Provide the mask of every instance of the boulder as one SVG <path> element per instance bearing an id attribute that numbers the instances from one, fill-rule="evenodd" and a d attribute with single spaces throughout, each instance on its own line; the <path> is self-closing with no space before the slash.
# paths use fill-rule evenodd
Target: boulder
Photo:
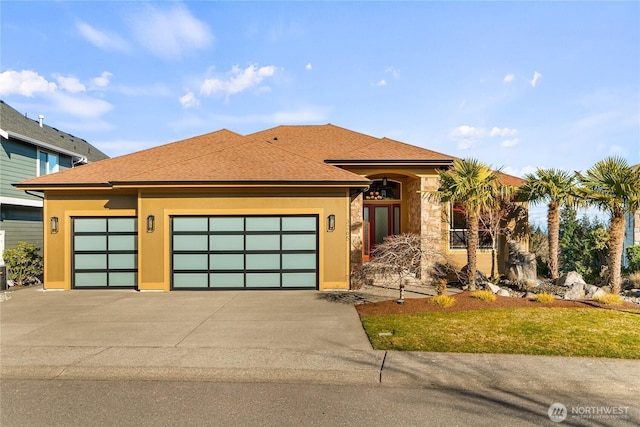
<path id="1" fill-rule="evenodd" d="M 501 296 L 510 297 L 511 295 L 509 291 L 501 288 L 496 293 L 496 295 Z"/>
<path id="2" fill-rule="evenodd" d="M 516 282 L 522 282 L 528 280 L 533 280 L 537 279 L 537 265 L 535 255 L 522 249 L 520 243 L 511 240 L 508 244 L 508 257 L 506 265 L 507 269 L 507 276 L 508 280 Z"/>
<path id="3" fill-rule="evenodd" d="M 488 290 L 490 290 L 495 294 L 501 289 L 500 287 L 491 283 L 486 283 L 485 286 L 486 286 Z"/>
<path id="4" fill-rule="evenodd" d="M 570 287 L 575 283 L 586 284 L 586 283 L 580 274 L 574 271 L 563 274 L 557 281 L 557 286 Z"/>
<path id="5" fill-rule="evenodd" d="M 564 294 L 564 300 L 578 300 L 585 299 L 586 295 L 585 287 L 585 283 L 575 282 L 568 288 Z"/>

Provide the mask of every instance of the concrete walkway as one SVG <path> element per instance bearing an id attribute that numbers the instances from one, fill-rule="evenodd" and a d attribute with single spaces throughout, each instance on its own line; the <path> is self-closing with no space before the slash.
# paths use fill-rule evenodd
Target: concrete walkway
<path id="1" fill-rule="evenodd" d="M 326 294 L 310 291 L 248 291 L 141 293 L 133 291 L 47 291 L 34 287 L 7 292 L 0 306 L 0 374 L 2 378 L 77 379 L 143 379 L 271 382 L 302 382 L 458 389 L 501 388 L 535 391 L 554 390 L 568 393 L 579 391 L 624 398 L 640 396 L 640 361 L 533 356 L 379 351 L 372 349 L 352 305 L 332 301 Z"/>

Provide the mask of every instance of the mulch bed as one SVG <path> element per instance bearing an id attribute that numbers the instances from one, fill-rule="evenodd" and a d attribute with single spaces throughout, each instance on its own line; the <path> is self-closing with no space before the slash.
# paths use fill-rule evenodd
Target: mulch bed
<path id="1" fill-rule="evenodd" d="M 516 298 L 497 296 L 495 301 L 491 302 L 472 297 L 469 292 L 463 292 L 453 296 L 456 300 L 453 306 L 446 308 L 429 302 L 430 298 L 415 298 L 405 299 L 403 304 L 398 304 L 397 300 L 388 300 L 354 305 L 360 316 L 419 313 L 424 312 L 449 312 L 469 310 L 528 307 L 573 308 L 596 308 L 620 310 L 640 310 L 640 305 L 626 302 L 621 305 L 606 305 L 590 300 L 579 301 L 571 300 L 556 300 L 550 303 L 541 303 L 524 298 Z"/>

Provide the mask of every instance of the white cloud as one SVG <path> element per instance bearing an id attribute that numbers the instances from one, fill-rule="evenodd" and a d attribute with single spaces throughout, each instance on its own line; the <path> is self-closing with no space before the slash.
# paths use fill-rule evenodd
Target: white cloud
<path id="1" fill-rule="evenodd" d="M 536 87 L 536 85 L 538 81 L 542 76 L 542 74 L 536 71 L 535 70 L 532 80 L 529 81 L 532 87 Z"/>
<path id="2" fill-rule="evenodd" d="M 100 49 L 116 51 L 127 51 L 129 48 L 126 42 L 116 34 L 103 32 L 94 28 L 90 25 L 84 22 L 76 22 L 76 28 L 85 39 Z"/>
<path id="3" fill-rule="evenodd" d="M 515 75 L 512 73 L 510 73 L 505 76 L 503 80 L 504 83 L 510 83 L 514 81 Z"/>
<path id="4" fill-rule="evenodd" d="M 207 96 L 214 94 L 222 94 L 226 96 L 230 96 L 254 87 L 261 89 L 260 84 L 265 78 L 274 76 L 277 67 L 271 65 L 258 68 L 256 65 L 251 65 L 242 70 L 237 66 L 232 67 L 232 69 L 228 74 L 227 80 L 217 78 L 207 79 L 201 84 L 200 93 Z M 263 91 L 266 88 L 262 87 Z"/>
<path id="5" fill-rule="evenodd" d="M 374 84 L 374 86 L 385 86 L 387 85 L 387 81 L 383 79 Z"/>
<path id="6" fill-rule="evenodd" d="M 92 79 L 92 82 L 94 86 L 99 87 L 104 87 L 108 86 L 113 75 L 112 73 L 105 71 L 103 72 L 102 72 L 100 76 Z"/>
<path id="7" fill-rule="evenodd" d="M 492 137 L 499 136 L 504 137 L 509 136 L 513 136 L 517 134 L 517 130 L 508 128 L 503 128 L 493 127 L 488 135 Z"/>
<path id="8" fill-rule="evenodd" d="M 82 84 L 76 77 L 70 76 L 66 76 L 68 77 L 58 75 L 56 78 L 60 89 L 64 90 L 71 93 L 86 92 L 86 88 L 84 84 Z"/>
<path id="9" fill-rule="evenodd" d="M 200 102 L 190 90 L 186 94 L 179 98 L 179 101 L 181 105 L 185 108 L 190 108 L 198 106 Z"/>
<path id="10" fill-rule="evenodd" d="M 385 72 L 391 74 L 394 79 L 398 79 L 400 76 L 400 71 L 396 67 L 390 66 L 386 68 Z"/>
<path id="11" fill-rule="evenodd" d="M 213 35 L 206 23 L 195 18 L 186 7 L 180 4 L 175 4 L 164 10 L 149 5 L 142 9 L 140 13 L 130 19 L 131 28 L 138 41 L 146 48 L 155 55 L 166 60 L 179 59 L 184 54 L 195 50 L 204 49 L 210 46 L 214 39 Z"/>
<path id="12" fill-rule="evenodd" d="M 28 70 L 16 71 L 12 70 L 8 70 L 0 73 L 0 95 L 4 95 L 17 94 L 30 97 L 37 93 L 49 93 L 54 92 L 58 89 L 56 84 L 47 80 L 36 72 Z"/>
<path id="13" fill-rule="evenodd" d="M 51 99 L 56 105 L 56 109 L 61 112 L 67 113 L 74 116 L 84 118 L 90 118 L 92 119 L 103 115 L 112 110 L 113 105 L 108 102 L 101 99 L 89 97 L 85 95 L 77 96 L 72 96 L 61 92 L 52 93 Z"/>
<path id="14" fill-rule="evenodd" d="M 306 70 L 312 70 L 312 65 L 311 63 L 307 63 L 305 67 Z"/>
<path id="15" fill-rule="evenodd" d="M 457 146 L 459 150 L 466 150 L 475 147 L 478 141 L 485 138 L 504 137 L 512 137 L 518 134 L 517 129 L 493 127 L 490 131 L 484 128 L 478 128 L 467 125 L 462 125 L 453 129 L 450 133 L 450 137 L 458 141 Z M 520 143 L 519 138 L 513 138 L 511 139 L 505 140 L 500 144 L 504 147 L 511 147 Z"/>
<path id="16" fill-rule="evenodd" d="M 502 141 L 501 146 L 504 147 L 508 148 L 517 146 L 520 142 L 520 139 L 518 138 L 513 138 L 515 139 L 511 139 Z"/>
<path id="17" fill-rule="evenodd" d="M 451 136 L 458 138 L 475 138 L 484 136 L 486 132 L 482 129 L 481 129 L 466 125 L 463 125 L 456 128 L 451 132 Z"/>

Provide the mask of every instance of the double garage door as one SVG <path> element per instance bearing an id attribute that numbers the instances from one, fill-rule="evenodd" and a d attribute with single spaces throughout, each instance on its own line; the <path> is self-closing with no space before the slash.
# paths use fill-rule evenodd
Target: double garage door
<path id="1" fill-rule="evenodd" d="M 299 215 L 294 216 L 177 216 L 171 218 L 170 244 L 171 258 L 171 289 L 318 289 L 318 215 Z M 138 275 L 138 245 L 137 218 L 73 218 L 73 288 L 136 288 Z"/>
<path id="2" fill-rule="evenodd" d="M 318 215 L 313 215 L 299 216 L 213 216 L 171 217 L 171 289 L 318 289 Z"/>

